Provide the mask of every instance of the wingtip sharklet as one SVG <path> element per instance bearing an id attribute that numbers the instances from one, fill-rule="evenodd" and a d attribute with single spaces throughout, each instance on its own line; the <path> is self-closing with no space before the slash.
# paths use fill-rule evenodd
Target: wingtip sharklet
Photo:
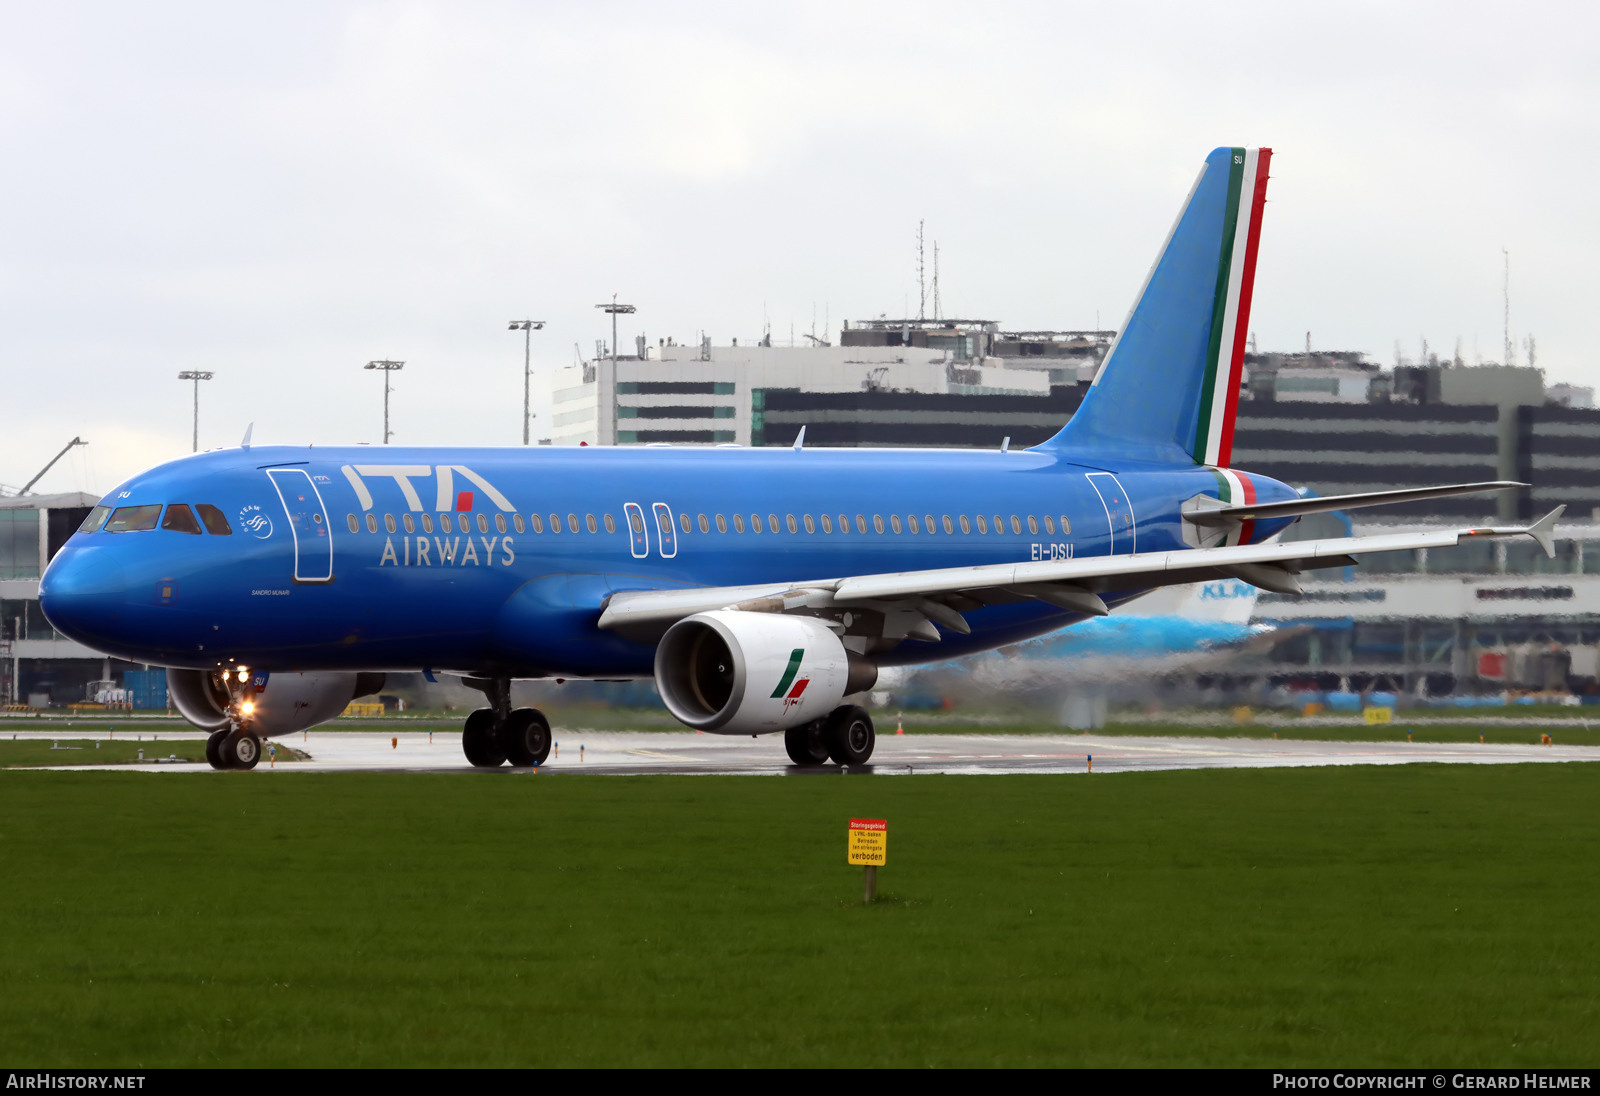
<path id="1" fill-rule="evenodd" d="M 1554 532 L 1555 522 L 1565 513 L 1566 505 L 1562 503 L 1525 530 L 1544 550 L 1548 558 L 1555 558 Z"/>

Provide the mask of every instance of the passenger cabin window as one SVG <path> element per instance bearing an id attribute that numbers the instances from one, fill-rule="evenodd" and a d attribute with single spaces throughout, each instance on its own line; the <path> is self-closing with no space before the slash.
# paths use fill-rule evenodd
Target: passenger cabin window
<path id="1" fill-rule="evenodd" d="M 604 517 L 604 526 L 607 533 L 616 533 L 616 524 L 613 515 L 607 513 Z"/>
<path id="2" fill-rule="evenodd" d="M 97 530 L 110 511 L 109 507 L 101 505 L 93 508 L 80 527 L 78 531 L 82 533 L 91 533 Z"/>
<path id="3" fill-rule="evenodd" d="M 732 519 L 734 527 L 736 533 L 743 533 L 745 529 L 743 516 L 739 514 L 735 514 Z"/>
<path id="4" fill-rule="evenodd" d="M 477 526 L 480 533 L 488 533 L 488 520 L 486 514 L 479 513 L 476 518 Z"/>
<path id="5" fill-rule="evenodd" d="M 786 527 L 791 534 L 797 533 L 798 529 L 797 520 L 793 513 L 786 516 Z"/>
<path id="6" fill-rule="evenodd" d="M 959 515 L 960 530 L 964 534 L 970 534 L 971 528 L 968 516 L 964 515 Z"/>
<path id="7" fill-rule="evenodd" d="M 838 517 L 838 525 L 840 534 L 846 534 L 849 532 L 850 524 L 848 516 L 841 513 Z"/>
<path id="8" fill-rule="evenodd" d="M 898 515 L 891 515 L 890 520 L 891 528 L 896 535 L 903 533 L 903 528 L 901 520 Z"/>
<path id="9" fill-rule="evenodd" d="M 822 528 L 824 533 L 833 533 L 832 521 L 829 515 L 823 513 L 820 518 Z"/>
<path id="10" fill-rule="evenodd" d="M 391 534 L 395 533 L 397 529 L 395 518 L 392 514 L 384 514 L 384 525 L 387 532 Z"/>
<path id="11" fill-rule="evenodd" d="M 353 513 L 347 515 L 347 525 L 350 532 L 356 534 L 359 530 L 359 521 Z"/>
<path id="12" fill-rule="evenodd" d="M 727 523 L 724 515 L 718 513 L 715 517 L 715 523 L 718 533 L 727 533 Z"/>
<path id="13" fill-rule="evenodd" d="M 149 504 L 143 505 L 118 507 L 111 514 L 105 528 L 106 532 L 114 533 L 152 530 L 156 528 L 162 509 L 161 504 Z"/>
<path id="14" fill-rule="evenodd" d="M 1039 526 L 1036 517 L 1029 515 L 1027 519 L 1027 523 L 1030 534 L 1037 535 L 1039 531 Z"/>
<path id="15" fill-rule="evenodd" d="M 1051 516 L 1047 515 L 1044 518 L 1044 524 L 1046 533 L 1052 535 L 1055 533 L 1055 528 L 1053 520 Z"/>
<path id="16" fill-rule="evenodd" d="M 761 518 L 759 514 L 750 514 L 750 528 L 753 533 L 759 533 L 763 532 L 763 528 Z"/>
<path id="17" fill-rule="evenodd" d="M 551 533 L 560 533 L 562 530 L 561 519 L 559 515 L 552 512 L 549 516 L 549 525 Z M 637 525 L 637 519 L 635 521 Z"/>
<path id="18" fill-rule="evenodd" d="M 1069 518 L 1065 515 L 1060 515 L 1060 530 L 1063 535 L 1071 535 L 1071 526 Z"/>
<path id="19" fill-rule="evenodd" d="M 952 535 L 954 530 L 951 517 L 945 514 L 942 518 L 942 524 L 944 532 L 948 535 Z"/>
<path id="20" fill-rule="evenodd" d="M 779 532 L 779 520 L 777 514 L 769 514 L 767 527 L 771 532 L 775 533 Z"/>
<path id="21" fill-rule="evenodd" d="M 531 527 L 534 533 L 543 533 L 544 529 L 543 520 L 540 515 L 532 514 L 529 518 Z"/>
<path id="22" fill-rule="evenodd" d="M 977 528 L 980 534 L 987 534 L 988 530 L 986 519 L 983 515 L 976 515 L 976 522 Z M 965 521 L 962 523 L 965 525 Z"/>
<path id="23" fill-rule="evenodd" d="M 1020 535 L 1022 530 L 1021 523 L 1018 516 L 1013 514 L 1010 518 L 1011 529 L 1014 535 Z"/>
<path id="24" fill-rule="evenodd" d="M 859 534 L 865 534 L 867 530 L 866 523 L 864 516 L 860 514 L 858 514 L 855 519 L 857 530 Z"/>
<path id="25" fill-rule="evenodd" d="M 185 504 L 170 504 L 160 527 L 164 529 L 191 535 L 201 535 L 200 526 L 189 506 Z"/>
<path id="26" fill-rule="evenodd" d="M 592 514 L 585 514 L 585 524 L 588 531 L 593 534 L 598 532 L 598 525 L 596 517 Z"/>
<path id="27" fill-rule="evenodd" d="M 691 519 L 687 513 L 681 513 L 679 520 L 680 528 L 683 533 L 690 533 L 692 529 Z"/>
<path id="28" fill-rule="evenodd" d="M 508 531 L 507 521 L 503 513 L 497 513 L 494 520 L 497 532 L 504 534 Z M 591 526 L 591 531 L 593 531 L 593 517 L 590 518 Z"/>
<path id="29" fill-rule="evenodd" d="M 628 514 L 628 518 L 631 529 L 634 534 L 642 534 L 644 530 L 643 520 L 641 514 L 636 510 L 630 510 Z M 556 516 L 552 515 L 553 528 Z"/>
<path id="30" fill-rule="evenodd" d="M 806 514 L 803 518 L 805 530 L 809 534 L 815 534 L 816 528 L 813 518 L 810 514 Z"/>
<path id="31" fill-rule="evenodd" d="M 406 533 L 411 534 L 416 531 L 415 521 L 411 513 L 407 513 L 402 516 L 402 523 Z"/>
<path id="32" fill-rule="evenodd" d="M 698 526 L 701 533 L 709 533 L 710 529 L 710 524 L 707 515 L 703 514 L 698 514 Z"/>
<path id="33" fill-rule="evenodd" d="M 212 535 L 232 535 L 232 529 L 226 518 L 218 508 L 209 504 L 198 504 L 196 508 L 206 531 Z"/>
<path id="34" fill-rule="evenodd" d="M 370 533 L 377 533 L 377 520 L 374 514 L 368 513 L 365 518 L 365 522 L 367 529 Z"/>
<path id="35" fill-rule="evenodd" d="M 513 515 L 512 522 L 516 533 L 521 534 L 526 532 L 525 520 L 519 512 L 518 514 Z M 427 517 L 424 515 L 424 519 L 425 528 L 427 525 Z"/>
<path id="36" fill-rule="evenodd" d="M 994 515 L 994 532 L 998 535 L 1003 534 L 1004 530 L 1004 525 L 1002 516 L 997 514 L 998 515 Z"/>
<path id="37" fill-rule="evenodd" d="M 576 514 L 570 513 L 567 516 L 567 526 L 570 531 L 574 533 L 579 532 L 578 520 Z"/>

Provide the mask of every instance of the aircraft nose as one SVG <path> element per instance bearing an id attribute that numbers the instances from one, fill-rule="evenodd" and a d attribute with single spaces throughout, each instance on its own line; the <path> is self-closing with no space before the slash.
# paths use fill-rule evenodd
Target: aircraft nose
<path id="1" fill-rule="evenodd" d="M 39 595 L 41 610 L 54 628 L 67 637 L 89 646 L 96 646 L 95 640 L 106 636 L 114 627 L 127 594 L 123 570 L 102 551 L 69 547 L 62 550 L 51 562 L 41 580 Z"/>

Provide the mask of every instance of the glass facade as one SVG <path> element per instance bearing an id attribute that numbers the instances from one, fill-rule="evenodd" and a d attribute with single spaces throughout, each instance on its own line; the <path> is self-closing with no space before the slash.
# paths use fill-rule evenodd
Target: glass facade
<path id="1" fill-rule="evenodd" d="M 22 579 L 37 578 L 41 575 L 39 545 L 40 511 L 32 509 L 0 509 L 0 579 Z"/>

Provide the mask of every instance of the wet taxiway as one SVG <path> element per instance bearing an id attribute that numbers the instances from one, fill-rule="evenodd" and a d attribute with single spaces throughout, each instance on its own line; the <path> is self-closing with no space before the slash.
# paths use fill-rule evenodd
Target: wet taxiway
<path id="1" fill-rule="evenodd" d="M 1428 763 L 1502 764 L 1600 761 L 1600 747 L 1508 744 L 1435 744 L 1359 741 L 1298 741 L 1263 739 L 1062 734 L 1056 735 L 922 734 L 900 735 L 880 734 L 872 763 L 857 771 L 889 775 L 941 773 L 974 775 L 1022 773 L 1097 773 L 1212 768 L 1251 768 Z M 561 730 L 543 773 L 734 775 L 781 775 L 840 772 L 836 765 L 804 770 L 788 762 L 780 736 L 728 737 L 687 732 L 590 732 Z M 313 732 L 288 736 L 279 742 L 309 755 L 309 760 L 272 762 L 265 755 L 256 772 L 332 772 L 371 771 L 533 773 L 529 770 L 472 770 L 462 755 L 458 733 Z M 203 763 L 157 762 L 163 742 L 204 737 L 197 732 L 169 732 L 140 738 L 150 746 L 149 763 L 84 767 L 104 771 L 211 772 Z M 21 737 L 48 739 L 88 737 L 57 732 L 22 732 Z M 70 754 L 59 768 L 74 768 Z"/>

